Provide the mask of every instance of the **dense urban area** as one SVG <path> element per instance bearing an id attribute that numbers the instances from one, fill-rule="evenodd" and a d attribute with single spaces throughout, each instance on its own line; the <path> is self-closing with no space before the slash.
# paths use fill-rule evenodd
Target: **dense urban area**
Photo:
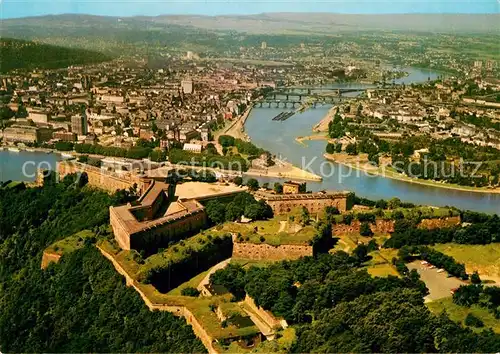
<path id="1" fill-rule="evenodd" d="M 500 217 L 496 214 L 410 203 L 395 197 L 385 200 L 370 200 L 348 190 L 309 191 L 308 182 L 321 181 L 323 177 L 253 143 L 244 128 L 252 110 L 283 109 L 266 124 L 286 124 L 308 110 L 327 106 L 325 118 L 310 127 L 310 136 L 296 136 L 296 145 L 319 139 L 325 146 L 322 158 L 347 167 L 405 182 L 478 193 L 500 193 L 500 60 L 498 31 L 393 31 L 343 28 L 330 33 L 318 18 L 313 32 L 270 27 L 264 34 L 245 29 L 255 19 L 229 30 L 220 18 L 216 25 L 207 19 L 187 26 L 180 17 L 143 19 L 69 15 L 6 20 L 2 26 L 0 77 L 0 152 L 12 154 L 34 153 L 59 156 L 55 169 L 39 169 L 32 181 L 0 180 L 0 350 L 4 352 L 172 352 L 249 353 L 364 352 L 498 352 L 500 348 Z M 439 73 L 418 82 L 405 83 L 412 67 Z"/>

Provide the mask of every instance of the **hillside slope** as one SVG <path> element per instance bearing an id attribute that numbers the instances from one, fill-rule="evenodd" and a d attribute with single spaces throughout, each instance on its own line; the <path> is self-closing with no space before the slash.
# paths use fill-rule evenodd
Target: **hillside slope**
<path id="1" fill-rule="evenodd" d="M 82 49 L 73 49 L 50 45 L 16 39 L 2 38 L 0 41 L 0 72 L 7 72 L 14 69 L 32 69 L 36 68 L 51 69 L 61 68 L 73 65 L 96 63 L 110 60 L 111 58 L 101 53 Z"/>

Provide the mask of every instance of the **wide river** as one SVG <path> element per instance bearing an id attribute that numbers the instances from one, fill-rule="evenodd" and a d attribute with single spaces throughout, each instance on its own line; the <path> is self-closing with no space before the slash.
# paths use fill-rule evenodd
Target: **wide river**
<path id="1" fill-rule="evenodd" d="M 375 200 L 382 199 L 389 199 L 397 197 L 404 201 L 420 204 L 439 206 L 454 206 L 461 209 L 500 214 L 500 194 L 495 194 L 468 192 L 414 184 L 377 176 L 372 176 L 323 159 L 326 141 L 306 141 L 307 147 L 296 142 L 295 138 L 299 136 L 307 136 L 312 134 L 312 127 L 324 117 L 331 106 L 319 106 L 294 116 L 283 122 L 271 120 L 279 113 L 290 109 L 280 108 L 254 108 L 248 117 L 245 128 L 253 143 L 267 150 L 300 167 L 308 167 L 315 173 L 323 177 L 323 181 L 319 183 L 313 182 L 308 182 L 308 190 L 346 190 L 354 192 L 359 196 Z M 411 69 L 409 76 L 395 82 L 400 83 L 420 82 L 436 78 L 437 74 L 425 70 Z M 336 85 L 333 87 L 369 87 L 357 84 Z M 262 182 L 274 182 L 274 179 L 260 178 Z"/>
<path id="2" fill-rule="evenodd" d="M 443 206 L 455 206 L 461 209 L 467 209 L 491 213 L 500 213 L 500 194 L 491 194 L 457 191 L 408 183 L 381 177 L 369 176 L 361 172 L 351 171 L 347 167 L 326 161 L 323 157 L 326 141 L 308 141 L 306 147 L 296 142 L 295 138 L 299 136 L 306 136 L 311 134 L 313 126 L 325 116 L 330 106 L 320 106 L 298 114 L 283 122 L 272 121 L 272 118 L 285 109 L 271 108 L 254 108 L 246 122 L 246 131 L 256 145 L 264 148 L 299 166 L 309 166 L 314 173 L 325 177 L 321 183 L 308 182 L 308 190 L 350 190 L 360 196 L 372 199 L 389 199 L 397 197 L 404 201 L 420 204 Z M 60 158 L 60 154 L 48 154 L 40 152 L 14 152 L 0 150 L 0 181 L 15 180 L 34 181 L 36 168 L 53 168 Z M 438 75 L 426 70 L 410 69 L 410 76 L 396 81 L 396 83 L 406 83 L 426 81 L 429 77 L 434 80 Z M 352 84 L 331 85 L 336 88 L 353 87 L 366 87 L 370 85 Z M 273 179 L 262 179 L 262 181 L 273 182 Z"/>

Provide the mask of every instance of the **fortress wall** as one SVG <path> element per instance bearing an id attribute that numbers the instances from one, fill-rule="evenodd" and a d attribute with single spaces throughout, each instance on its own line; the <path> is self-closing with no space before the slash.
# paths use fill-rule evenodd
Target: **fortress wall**
<path id="1" fill-rule="evenodd" d="M 302 199 L 284 198 L 280 200 L 268 200 L 267 202 L 271 207 L 276 215 L 285 214 L 289 212 L 293 209 L 299 207 L 304 207 L 312 214 L 317 214 L 323 212 L 327 206 L 332 206 L 338 208 L 340 212 L 345 212 L 347 209 L 347 196 L 340 196 L 338 197 L 327 197 L 320 199 L 313 198 L 309 199 L 306 198 Z"/>
<path id="2" fill-rule="evenodd" d="M 128 189 L 136 183 L 139 189 L 142 188 L 142 184 L 143 184 L 137 176 L 121 176 L 115 175 L 110 172 L 107 172 L 96 167 L 74 162 L 58 162 L 58 175 L 60 179 L 64 178 L 66 175 L 76 173 L 87 173 L 88 177 L 88 184 L 94 187 L 103 189 L 113 193 L 117 190 L 122 189 Z"/>
<path id="3" fill-rule="evenodd" d="M 109 208 L 110 214 L 110 223 L 112 227 L 115 238 L 121 248 L 125 250 L 130 250 L 130 236 L 120 221 L 120 218 L 116 214 L 116 210 L 112 207 Z"/>
<path id="4" fill-rule="evenodd" d="M 43 253 L 41 267 L 42 269 L 46 269 L 49 265 L 51 263 L 58 263 L 61 257 L 61 255 L 44 251 Z"/>
<path id="5" fill-rule="evenodd" d="M 334 235 L 339 235 L 353 233 L 359 233 L 361 224 L 358 220 L 353 220 L 350 225 L 342 224 L 334 224 L 332 230 Z M 382 234 L 388 234 L 394 232 L 394 221 L 390 220 L 376 220 L 376 224 L 370 224 L 370 227 L 373 233 Z"/>
<path id="6" fill-rule="evenodd" d="M 455 216 L 453 217 L 448 217 L 437 219 L 423 219 L 419 225 L 419 228 L 423 228 L 431 230 L 433 229 L 440 228 L 448 228 L 460 225 L 461 221 L 461 220 L 460 216 Z"/>
<path id="7" fill-rule="evenodd" d="M 206 214 L 203 210 L 186 216 L 181 219 L 150 229 L 126 236 L 129 241 L 128 246 L 134 249 L 147 249 L 153 247 L 166 247 L 171 240 L 176 241 L 182 238 L 199 232 L 206 224 Z M 123 237 L 124 236 L 115 234 L 116 239 Z"/>
<path id="8" fill-rule="evenodd" d="M 234 242 L 233 247 L 233 251 L 232 258 L 239 258 L 255 260 L 293 260 L 308 256 L 313 256 L 313 247 L 306 245 L 286 245 L 274 246 L 266 244 L 262 244 L 244 243 Z"/>
<path id="9" fill-rule="evenodd" d="M 256 313 L 257 313 L 260 318 L 264 320 L 264 321 L 269 327 L 273 329 L 277 329 L 282 327 L 282 321 L 285 321 L 277 318 L 270 312 L 263 309 L 263 308 L 256 305 L 254 299 L 246 295 L 244 300 L 247 305 Z"/>
<path id="10" fill-rule="evenodd" d="M 139 294 L 148 308 L 152 311 L 157 310 L 171 312 L 174 316 L 184 317 L 187 323 L 192 326 L 193 331 L 195 334 L 202 342 L 210 354 L 216 354 L 218 352 L 213 345 L 214 339 L 210 336 L 192 313 L 184 306 L 172 306 L 165 304 L 154 304 L 137 285 L 135 281 L 121 266 L 112 256 L 104 250 L 98 247 L 99 251 L 109 260 L 111 261 L 117 272 L 125 277 L 127 286 L 132 286 Z"/>
<path id="11" fill-rule="evenodd" d="M 459 216 L 454 217 L 450 217 L 430 219 L 422 219 L 418 226 L 420 228 L 432 229 L 441 228 L 447 228 L 459 225 L 462 222 Z M 334 235 L 339 235 L 353 233 L 359 233 L 361 223 L 357 220 L 353 220 L 350 225 L 342 224 L 335 224 L 332 229 Z M 396 223 L 392 220 L 376 220 L 376 224 L 370 224 L 371 229 L 374 233 L 387 234 L 394 232 L 394 225 Z"/>

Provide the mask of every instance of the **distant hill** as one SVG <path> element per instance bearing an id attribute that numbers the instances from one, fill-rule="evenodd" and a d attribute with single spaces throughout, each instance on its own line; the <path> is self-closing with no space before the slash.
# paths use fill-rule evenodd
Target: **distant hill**
<path id="1" fill-rule="evenodd" d="M 223 30 L 235 30 L 253 33 L 280 33 L 284 32 L 317 33 L 329 34 L 341 31 L 389 30 L 406 31 L 456 33 L 500 33 L 500 14 L 401 14 L 379 15 L 365 15 L 322 13 L 264 13 L 257 15 L 235 16 L 160 16 L 151 18 L 150 21 L 181 25 L 188 25 L 200 28 Z"/>
<path id="2" fill-rule="evenodd" d="M 83 49 L 79 49 L 67 48 L 28 41 L 8 38 L 0 38 L 0 72 L 7 72 L 14 69 L 32 69 L 36 68 L 49 69 L 63 68 L 73 65 L 96 63 L 110 60 L 111 58 L 101 53 Z"/>
<path id="3" fill-rule="evenodd" d="M 321 13 L 266 13 L 255 15 L 202 16 L 198 15 L 162 15 L 154 17 L 148 16 L 124 17 L 113 17 L 86 15 L 55 15 L 17 19 L 2 20 L 2 30 L 5 36 L 12 36 L 13 31 L 18 38 L 18 33 L 36 35 L 37 30 L 48 33 L 62 30 L 72 32 L 76 30 L 88 29 L 102 30 L 106 29 L 123 30 L 140 30 L 144 31 L 159 30 L 170 32 L 178 32 L 185 28 L 224 31 L 230 30 L 251 33 L 279 34 L 284 33 L 318 33 L 329 34 L 348 31 L 370 31 L 374 30 L 389 31 L 407 31 L 453 33 L 500 33 L 500 14 L 402 14 L 380 15 L 364 15 Z"/>

